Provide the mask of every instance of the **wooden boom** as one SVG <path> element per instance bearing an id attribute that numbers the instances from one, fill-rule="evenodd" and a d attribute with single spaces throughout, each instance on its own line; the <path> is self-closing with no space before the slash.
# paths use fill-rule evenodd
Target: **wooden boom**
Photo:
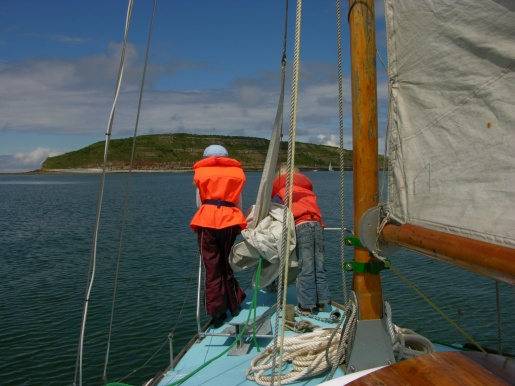
<path id="1" fill-rule="evenodd" d="M 464 269 L 505 282 L 511 285 L 515 285 L 515 249 L 464 237 L 445 233 L 409 224 L 401 225 L 387 224 L 383 229 L 381 236 L 383 241 L 403 247 L 429 256 Z"/>

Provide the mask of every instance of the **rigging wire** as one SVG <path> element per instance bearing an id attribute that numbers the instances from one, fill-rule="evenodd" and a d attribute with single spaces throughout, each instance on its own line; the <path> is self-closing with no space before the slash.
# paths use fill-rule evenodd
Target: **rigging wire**
<path id="1" fill-rule="evenodd" d="M 138 368 L 133 370 L 128 374 L 118 380 L 117 382 L 119 382 L 123 381 L 137 372 L 146 367 L 146 366 L 163 348 L 169 342 L 169 338 L 167 337 L 163 343 L 160 346 L 146 362 Z"/>
<path id="2" fill-rule="evenodd" d="M 502 346 L 502 332 L 501 315 L 501 311 L 500 292 L 500 288 L 499 281 L 495 281 L 496 301 L 497 313 L 498 345 L 498 355 L 502 355 L 503 351 Z"/>
<path id="3" fill-rule="evenodd" d="M 381 202 L 383 201 L 387 177 L 388 165 L 388 160 L 387 156 L 389 147 L 388 148 L 388 143 L 391 121 L 391 115 L 390 108 L 388 108 L 387 113 L 387 117 L 385 130 L 384 147 L 384 152 L 381 169 L 383 171 L 382 175 L 380 193 L 379 198 Z M 380 52 L 376 48 L 376 55 L 381 63 L 382 67 L 385 72 L 387 76 L 388 82 L 388 95 L 390 101 L 392 97 L 392 80 L 389 76 L 388 67 L 385 63 L 382 58 Z M 388 38 L 387 40 L 387 46 L 388 44 Z M 382 206 L 384 204 L 379 204 Z M 387 56 L 387 60 L 389 59 Z"/>
<path id="4" fill-rule="evenodd" d="M 152 13 L 148 38 L 144 65 L 140 88 L 137 112 L 134 130 L 131 154 L 125 192 L 121 230 L 119 243 L 118 254 L 115 276 L 110 320 L 103 374 L 102 379 L 105 385 L 107 381 L 107 367 L 109 359 L 110 347 L 113 323 L 117 290 L 118 278 L 121 259 L 121 255 L 126 218 L 131 184 L 132 171 L 136 146 L 136 141 L 143 94 L 149 55 L 156 10 L 157 4 L 157 0 L 154 0 L 153 12 Z"/>
<path id="5" fill-rule="evenodd" d="M 388 107 L 386 124 L 385 131 L 384 148 L 384 152 L 381 169 L 383 171 L 382 176 L 380 193 L 379 197 L 381 202 L 382 202 L 385 195 L 384 193 L 386 188 L 385 188 L 387 177 L 386 171 L 388 171 L 388 160 L 387 156 L 389 147 L 388 146 L 388 142 L 390 130 L 391 120 L 391 113 Z M 384 70 L 387 76 L 388 80 L 388 94 L 390 100 L 392 97 L 392 82 L 389 77 L 388 70 L 378 50 L 376 50 L 376 54 L 381 63 Z"/>
<path id="6" fill-rule="evenodd" d="M 403 275 L 393 266 L 389 260 L 379 255 L 378 251 L 372 252 L 372 254 L 389 268 L 401 279 L 416 293 L 430 305 L 434 309 L 447 321 L 453 326 L 466 338 L 476 346 L 481 352 L 486 353 L 486 351 L 468 334 L 456 323 L 447 315 L 435 304 L 420 290 L 408 279 Z"/>
<path id="7" fill-rule="evenodd" d="M 78 377 L 79 385 L 82 385 L 82 365 L 83 347 L 88 306 L 95 274 L 96 265 L 98 233 L 103 196 L 106 176 L 107 160 L 109 146 L 117 100 L 119 95 L 123 73 L 126 49 L 129 30 L 132 13 L 133 0 L 129 0 L 126 21 L 124 39 L 120 61 L 116 90 L 110 115 L 106 134 L 102 174 L 98 200 L 92 245 L 90 257 L 90 261 L 83 311 L 81 326 L 75 370 L 75 373 L 73 385 L 76 385 Z"/>

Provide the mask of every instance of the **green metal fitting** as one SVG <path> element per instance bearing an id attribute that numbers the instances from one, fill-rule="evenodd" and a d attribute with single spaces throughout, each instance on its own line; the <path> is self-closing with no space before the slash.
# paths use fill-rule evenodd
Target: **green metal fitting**
<path id="1" fill-rule="evenodd" d="M 349 237 L 345 237 L 345 244 L 349 246 L 352 246 L 363 247 L 359 238 L 354 236 L 347 236 Z"/>
<path id="2" fill-rule="evenodd" d="M 364 262 L 349 261 L 345 263 L 345 269 L 348 271 L 352 271 L 356 273 L 362 273 L 379 274 L 383 270 L 388 268 L 383 262 L 379 261 L 365 263 Z"/>

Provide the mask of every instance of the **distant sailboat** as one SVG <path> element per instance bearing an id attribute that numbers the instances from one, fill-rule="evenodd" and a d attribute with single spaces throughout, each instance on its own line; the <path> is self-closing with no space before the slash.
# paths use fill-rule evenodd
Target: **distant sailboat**
<path id="1" fill-rule="evenodd" d="M 330 163 L 329 162 L 328 171 L 333 171 L 332 164 Z"/>

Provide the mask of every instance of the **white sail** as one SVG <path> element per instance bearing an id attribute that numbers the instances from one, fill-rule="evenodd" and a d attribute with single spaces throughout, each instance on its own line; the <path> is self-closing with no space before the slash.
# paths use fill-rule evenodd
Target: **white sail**
<path id="1" fill-rule="evenodd" d="M 515 2 L 507 0 L 435 0 L 431 1 L 385 0 L 389 58 L 390 98 L 390 163 L 388 205 L 391 217 L 402 224 L 406 223 L 515 248 Z"/>

